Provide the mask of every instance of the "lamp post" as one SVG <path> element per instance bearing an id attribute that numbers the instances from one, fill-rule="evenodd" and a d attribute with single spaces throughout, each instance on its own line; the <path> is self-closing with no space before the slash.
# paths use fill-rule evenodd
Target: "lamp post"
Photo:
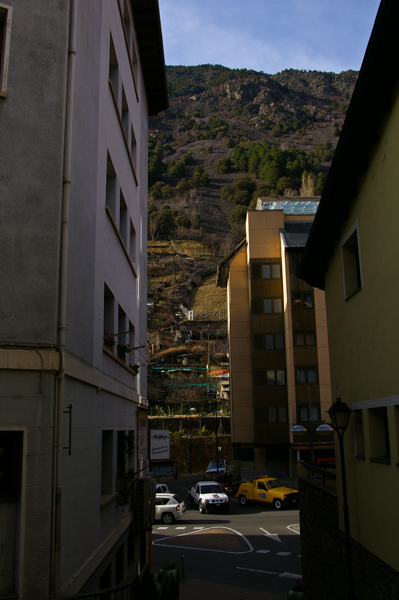
<path id="1" fill-rule="evenodd" d="M 352 561 L 351 543 L 349 523 L 349 514 L 347 496 L 346 473 L 345 468 L 344 447 L 343 440 L 344 434 L 348 427 L 351 413 L 351 409 L 346 404 L 341 401 L 341 398 L 337 398 L 335 403 L 327 411 L 331 419 L 332 427 L 338 436 L 340 451 L 340 457 L 342 481 L 345 537 L 347 565 L 348 587 L 348 600 L 355 600 L 353 580 Z"/>
<path id="2" fill-rule="evenodd" d="M 192 407 L 190 409 L 189 426 L 190 424 L 190 474 L 192 474 L 192 433 L 191 420 L 191 416 L 196 409 Z"/>

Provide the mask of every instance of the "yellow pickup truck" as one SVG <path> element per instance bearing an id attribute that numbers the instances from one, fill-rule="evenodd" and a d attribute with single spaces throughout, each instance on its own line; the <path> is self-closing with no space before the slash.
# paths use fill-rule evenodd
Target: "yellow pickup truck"
<path id="1" fill-rule="evenodd" d="M 278 479 L 267 477 L 260 477 L 250 481 L 241 483 L 239 488 L 234 497 L 239 499 L 240 504 L 245 505 L 248 501 L 272 503 L 276 511 L 286 507 L 296 507 L 298 504 L 298 491 L 287 487 L 283 486 Z"/>

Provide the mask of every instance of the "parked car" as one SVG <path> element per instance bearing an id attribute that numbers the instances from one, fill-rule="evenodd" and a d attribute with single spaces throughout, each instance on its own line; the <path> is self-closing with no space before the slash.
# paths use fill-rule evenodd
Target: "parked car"
<path id="1" fill-rule="evenodd" d="M 232 475 L 224 475 L 210 474 L 206 474 L 204 477 L 205 480 L 212 480 L 217 482 L 225 493 L 229 496 L 233 496 L 237 491 L 241 483 L 237 481 L 233 481 Z"/>
<path id="2" fill-rule="evenodd" d="M 223 459 L 219 459 L 218 461 L 216 460 L 212 460 L 209 464 L 206 471 L 206 474 L 214 474 L 218 473 L 220 475 L 230 475 L 231 473 L 231 469 L 229 464 L 227 460 Z"/>
<path id="3" fill-rule="evenodd" d="M 156 486 L 156 494 L 161 493 L 171 493 L 168 487 L 165 483 L 157 483 Z"/>
<path id="4" fill-rule="evenodd" d="M 228 495 L 223 491 L 218 483 L 214 481 L 198 481 L 188 492 L 188 502 L 190 506 L 197 505 L 201 514 L 209 511 L 219 511 L 229 513 L 230 508 Z"/>
<path id="5" fill-rule="evenodd" d="M 156 493 L 155 514 L 155 520 L 159 520 L 166 524 L 171 524 L 182 517 L 186 511 L 186 507 L 184 502 L 178 494 L 164 493 Z"/>
<path id="6" fill-rule="evenodd" d="M 257 502 L 263 502 L 272 504 L 276 510 L 288 507 L 296 507 L 298 503 L 298 491 L 282 485 L 280 481 L 274 478 L 268 477 L 261 477 L 241 483 L 239 489 L 234 496 L 239 500 L 240 504 L 245 505 L 248 501 Z"/>

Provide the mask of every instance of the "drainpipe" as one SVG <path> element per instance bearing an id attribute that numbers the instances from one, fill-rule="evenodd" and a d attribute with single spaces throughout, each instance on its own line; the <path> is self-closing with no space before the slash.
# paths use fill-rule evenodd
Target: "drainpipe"
<path id="1" fill-rule="evenodd" d="M 64 153 L 63 172 L 61 241 L 59 275 L 59 309 L 58 340 L 61 364 L 57 379 L 54 416 L 53 453 L 52 517 L 50 592 L 50 597 L 55 598 L 60 593 L 60 559 L 61 527 L 61 483 L 62 449 L 63 415 L 65 379 L 65 343 L 66 321 L 67 272 L 68 250 L 68 239 L 70 188 L 72 124 L 73 116 L 74 79 L 76 49 L 76 36 L 77 4 L 76 0 L 70 0 L 69 41 L 67 65 L 67 80 L 65 114 Z"/>

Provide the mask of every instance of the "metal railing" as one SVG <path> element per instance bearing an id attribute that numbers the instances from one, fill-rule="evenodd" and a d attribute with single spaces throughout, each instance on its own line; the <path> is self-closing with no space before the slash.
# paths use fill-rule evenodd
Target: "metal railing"
<path id="1" fill-rule="evenodd" d="M 325 468 L 320 467 L 310 463 L 299 461 L 302 466 L 308 471 L 308 477 L 310 477 L 310 472 L 315 473 L 321 476 L 323 480 L 323 485 L 325 485 L 325 479 L 336 480 L 336 474 L 330 471 Z M 335 464 L 335 462 L 328 463 L 328 468 L 333 469 L 335 468 Z"/>

